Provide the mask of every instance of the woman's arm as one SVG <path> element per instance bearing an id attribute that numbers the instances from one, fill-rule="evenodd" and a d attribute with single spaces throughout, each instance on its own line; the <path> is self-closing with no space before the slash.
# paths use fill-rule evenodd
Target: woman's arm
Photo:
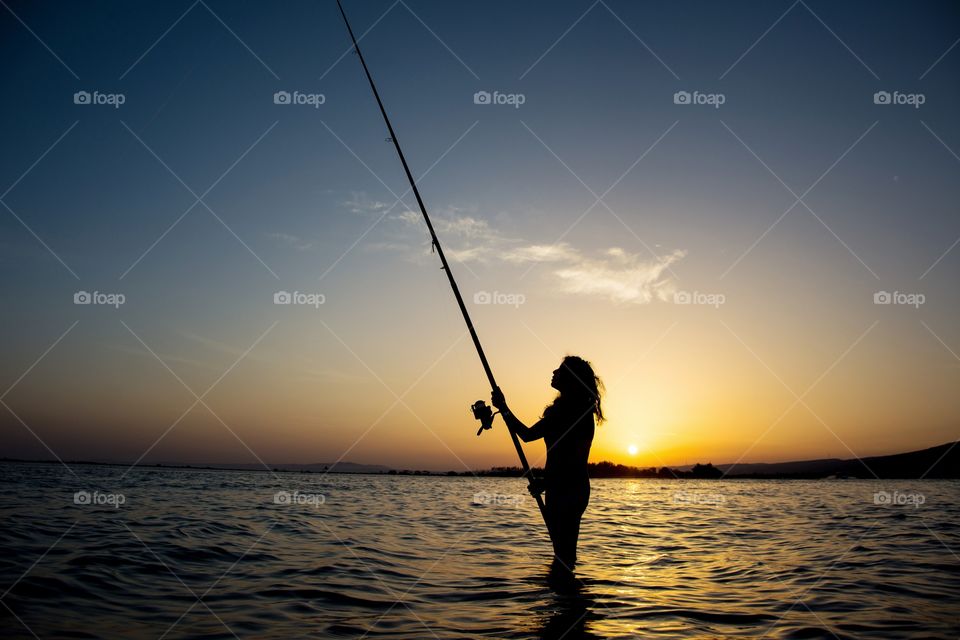
<path id="1" fill-rule="evenodd" d="M 531 427 L 527 427 L 523 422 L 512 413 L 507 405 L 502 393 L 498 387 L 494 391 L 491 397 L 491 402 L 500 412 L 508 428 L 513 432 L 517 434 L 519 438 L 525 442 L 530 442 L 539 439 L 543 437 L 546 429 L 546 420 L 542 419 Z"/>
<path id="2" fill-rule="evenodd" d="M 506 411 L 500 411 L 508 427 L 519 436 L 523 442 L 529 442 L 537 440 L 544 437 L 546 430 L 546 419 L 542 419 L 530 427 L 526 427 L 507 407 Z"/>

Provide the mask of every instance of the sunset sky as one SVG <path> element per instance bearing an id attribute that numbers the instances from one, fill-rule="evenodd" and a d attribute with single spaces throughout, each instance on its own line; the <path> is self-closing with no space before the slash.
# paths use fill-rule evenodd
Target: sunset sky
<path id="1" fill-rule="evenodd" d="M 820 2 L 717 3 L 353 1 L 345 6 L 454 270 L 500 386 L 516 414 L 531 424 L 553 397 L 549 375 L 566 353 L 586 357 L 606 383 L 608 422 L 597 430 L 591 459 L 650 466 L 878 455 L 942 444 L 960 437 L 960 155 L 960 7 L 946 3 L 845 5 Z M 216 1 L 50 5 L 6 0 L 0 11 L 3 152 L 0 156 L 0 331 L 0 456 L 35 459 L 171 462 L 361 462 L 398 467 L 465 470 L 518 463 L 502 422 L 478 439 L 469 404 L 490 394 L 488 386 L 358 61 L 333 1 L 290 2 L 271 9 Z M 123 295 L 123 305 L 74 304 L 77 292 Z M 308 294 L 321 305 L 273 303 L 280 291 Z M 543 444 L 526 446 L 532 463 L 543 464 Z M 485 105 L 480 91 L 506 102 Z"/>

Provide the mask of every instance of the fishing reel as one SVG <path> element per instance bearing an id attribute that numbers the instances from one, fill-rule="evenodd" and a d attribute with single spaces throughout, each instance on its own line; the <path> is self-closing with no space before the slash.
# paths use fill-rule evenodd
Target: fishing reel
<path id="1" fill-rule="evenodd" d="M 491 407 L 487 405 L 483 400 L 479 400 L 471 405 L 471 410 L 475 419 L 479 421 L 481 425 L 477 432 L 478 437 L 483 431 L 491 428 L 493 423 L 494 416 L 500 412 L 494 413 Z"/>

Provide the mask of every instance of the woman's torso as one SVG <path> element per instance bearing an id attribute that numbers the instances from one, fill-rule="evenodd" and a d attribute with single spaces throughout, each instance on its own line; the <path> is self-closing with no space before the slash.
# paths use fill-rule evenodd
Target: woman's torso
<path id="1" fill-rule="evenodd" d="M 587 407 L 574 406 L 559 401 L 548 409 L 547 417 L 549 426 L 544 437 L 547 448 L 546 479 L 548 489 L 581 489 L 585 486 L 589 488 L 589 478 L 587 467 L 589 454 L 595 429 L 593 412 Z"/>

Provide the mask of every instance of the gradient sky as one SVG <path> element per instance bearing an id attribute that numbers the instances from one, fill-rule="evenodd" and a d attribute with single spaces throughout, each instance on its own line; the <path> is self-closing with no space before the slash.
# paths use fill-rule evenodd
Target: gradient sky
<path id="1" fill-rule="evenodd" d="M 414 174 L 435 222 L 495 372 L 515 412 L 531 424 L 552 397 L 549 374 L 567 352 L 587 357 L 607 383 L 607 423 L 598 430 L 591 459 L 646 465 L 865 456 L 934 446 L 960 436 L 960 246 L 959 7 L 953 3 L 697 2 L 449 2 L 407 0 L 345 4 Z M 29 3 L 5 0 L 0 12 L 1 75 L 0 236 L 2 266 L 0 456 L 32 458 L 206 462 L 307 462 L 345 460 L 412 468 L 459 469 L 517 463 L 502 424 L 478 439 L 468 405 L 490 393 L 407 184 L 334 2 Z M 323 294 L 320 307 L 273 304 L 277 290 Z M 77 291 L 124 294 L 122 307 L 73 304 Z M 273 104 L 276 91 L 324 94 L 322 106 Z M 122 106 L 73 104 L 77 91 L 124 95 Z M 522 106 L 473 103 L 477 91 L 523 94 Z M 677 91 L 724 95 L 722 106 L 674 104 Z M 873 103 L 877 91 L 923 94 L 923 105 Z M 880 291 L 925 296 L 920 306 L 874 303 Z M 485 292 L 519 305 L 474 303 Z M 528 445 L 530 461 L 542 464 L 543 445 Z M 684 296 L 723 304 L 680 304 Z"/>

